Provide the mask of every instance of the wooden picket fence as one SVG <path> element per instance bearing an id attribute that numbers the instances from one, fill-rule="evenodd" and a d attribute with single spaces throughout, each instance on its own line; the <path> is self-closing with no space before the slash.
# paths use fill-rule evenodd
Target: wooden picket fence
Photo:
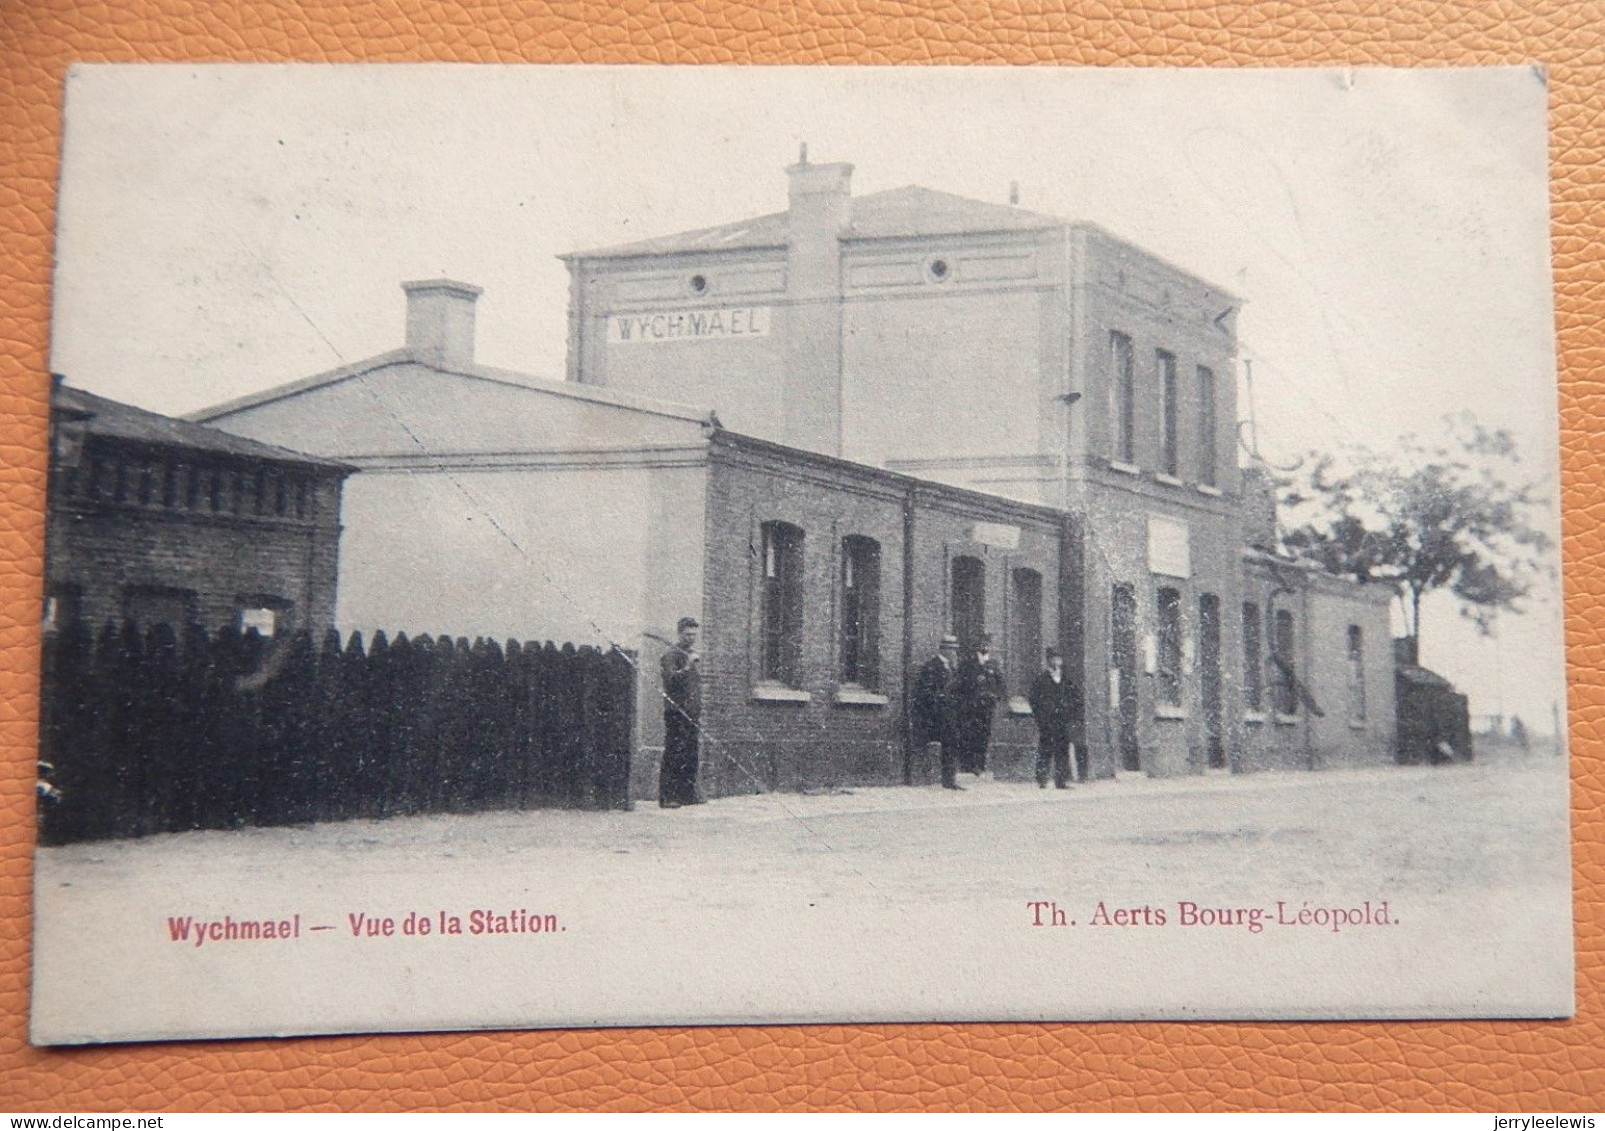
<path id="1" fill-rule="evenodd" d="M 628 808 L 635 679 L 630 656 L 591 648 L 399 635 L 392 641 L 377 632 L 367 647 L 358 633 L 344 644 L 333 632 L 317 647 L 306 633 L 267 642 L 252 633 L 188 631 L 181 639 L 165 624 L 143 632 L 128 623 L 98 633 L 68 629 L 46 638 L 43 659 L 40 759 L 51 764 L 60 801 L 41 803 L 41 841 L 50 844 L 188 830 L 261 826 L 418 814 L 551 807 L 591 809 Z"/>

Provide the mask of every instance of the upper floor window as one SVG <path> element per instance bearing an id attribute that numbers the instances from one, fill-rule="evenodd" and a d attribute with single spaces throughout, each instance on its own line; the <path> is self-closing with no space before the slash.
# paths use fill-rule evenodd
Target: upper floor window
<path id="1" fill-rule="evenodd" d="M 1256 712 L 1263 710 L 1263 681 L 1261 621 L 1259 606 L 1252 602 L 1245 602 L 1242 609 L 1243 623 L 1243 678 L 1244 705 L 1246 710 Z"/>
<path id="2" fill-rule="evenodd" d="M 1110 338 L 1112 391 L 1113 399 L 1114 459 L 1130 464 L 1136 462 L 1136 432 L 1135 375 L 1133 345 L 1130 337 L 1117 331 L 1111 331 Z"/>
<path id="3" fill-rule="evenodd" d="M 1217 414 L 1217 384 L 1214 370 L 1200 365 L 1197 370 L 1199 407 L 1198 428 L 1198 483 L 1208 486 L 1216 486 L 1218 477 Z"/>
<path id="4" fill-rule="evenodd" d="M 1167 587 L 1157 590 L 1157 619 L 1158 623 L 1157 656 L 1157 697 L 1160 705 L 1181 707 L 1183 699 L 1183 635 L 1180 591 Z"/>
<path id="5" fill-rule="evenodd" d="M 844 537 L 842 543 L 841 596 L 841 681 L 871 690 L 879 686 L 879 665 L 880 544 L 873 539 L 856 535 Z"/>
<path id="6" fill-rule="evenodd" d="M 1351 721 L 1363 722 L 1367 716 L 1364 662 L 1364 643 L 1362 627 L 1352 624 L 1347 631 L 1347 656 L 1349 700 L 1349 716 Z"/>
<path id="7" fill-rule="evenodd" d="M 1160 469 L 1165 475 L 1178 476 L 1180 472 L 1179 439 L 1179 411 L 1177 381 L 1177 367 L 1175 355 L 1165 350 L 1158 350 L 1155 355 L 1159 379 L 1161 430 L 1161 448 Z"/>
<path id="8" fill-rule="evenodd" d="M 958 637 L 961 647 L 967 651 L 975 648 L 986 631 L 985 614 L 985 565 L 979 558 L 959 556 L 952 560 L 951 597 L 952 631 Z"/>
<path id="9" fill-rule="evenodd" d="M 798 682 L 802 621 L 802 565 L 803 531 L 785 522 L 768 522 L 762 526 L 761 567 L 761 632 L 760 679 L 793 686 Z"/>

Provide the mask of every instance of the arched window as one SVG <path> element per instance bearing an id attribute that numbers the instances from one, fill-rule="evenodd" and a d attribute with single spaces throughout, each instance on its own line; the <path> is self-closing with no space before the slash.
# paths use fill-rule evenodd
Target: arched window
<path id="1" fill-rule="evenodd" d="M 761 548 L 761 635 L 760 678 L 790 686 L 798 685 L 803 612 L 802 597 L 802 569 L 803 531 L 785 522 L 769 522 L 762 525 Z"/>
<path id="2" fill-rule="evenodd" d="M 1276 611 L 1274 619 L 1274 634 L 1272 644 L 1272 673 L 1274 706 L 1278 714 L 1288 716 L 1296 714 L 1298 707 L 1296 680 L 1294 637 L 1294 619 L 1291 611 L 1283 609 Z"/>
<path id="3" fill-rule="evenodd" d="M 1358 722 L 1366 721 L 1367 713 L 1364 662 L 1364 643 L 1362 627 L 1352 624 L 1347 630 L 1347 660 L 1349 683 L 1349 716 L 1351 721 Z"/>
<path id="4" fill-rule="evenodd" d="M 1011 675 L 1010 687 L 1024 690 L 1045 662 L 1042 635 L 1042 576 L 1035 569 L 1017 568 L 1012 573 L 1012 597 L 1008 663 Z"/>
<path id="5" fill-rule="evenodd" d="M 958 555 L 952 560 L 951 601 L 952 631 L 958 637 L 961 647 L 967 650 L 975 648 L 986 631 L 985 616 L 985 565 L 979 558 Z"/>
<path id="6" fill-rule="evenodd" d="M 851 535 L 842 539 L 840 651 L 842 683 L 873 690 L 879 686 L 880 544 L 869 537 Z"/>

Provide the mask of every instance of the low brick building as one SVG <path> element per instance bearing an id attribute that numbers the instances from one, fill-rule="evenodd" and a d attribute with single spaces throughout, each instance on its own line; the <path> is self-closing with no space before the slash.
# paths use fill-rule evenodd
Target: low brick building
<path id="1" fill-rule="evenodd" d="M 988 767 L 1000 777 L 1028 777 L 1033 773 L 1036 736 L 1023 698 L 1044 644 L 1061 644 L 1070 626 L 1061 620 L 1062 593 L 1076 594 L 1079 525 L 1063 512 L 925 481 L 721 431 L 710 436 L 704 608 L 706 638 L 704 727 L 712 739 L 705 762 L 705 785 L 715 793 L 931 780 L 934 769 L 905 744 L 905 713 L 914 666 L 932 657 L 942 635 L 950 631 L 971 639 L 990 633 L 1008 664 L 1005 679 L 1012 697 L 997 712 Z"/>
<path id="2" fill-rule="evenodd" d="M 304 628 L 320 632 L 334 625 L 342 481 L 349 470 L 335 461 L 302 454 L 130 406 L 57 383 L 52 396 L 52 451 L 46 527 L 45 630 L 78 620 L 93 628 L 126 618 L 142 625 L 200 626 L 213 631 L 231 625 L 271 634 Z"/>

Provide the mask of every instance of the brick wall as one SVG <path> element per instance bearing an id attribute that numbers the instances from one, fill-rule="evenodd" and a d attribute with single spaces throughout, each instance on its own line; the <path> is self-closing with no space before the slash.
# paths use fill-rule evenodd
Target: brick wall
<path id="1" fill-rule="evenodd" d="M 1363 586 L 1303 568 L 1274 564 L 1258 556 L 1245 563 L 1244 599 L 1258 607 L 1263 627 L 1260 661 L 1264 674 L 1264 707 L 1259 712 L 1240 712 L 1235 767 L 1242 770 L 1317 769 L 1392 762 L 1395 707 L 1388 591 L 1380 586 Z M 1276 710 L 1268 657 L 1277 610 L 1293 614 L 1295 670 L 1308 695 L 1291 715 Z M 1351 691 L 1348 629 L 1359 627 L 1364 678 L 1364 715 L 1360 718 Z M 1321 710 L 1318 716 L 1310 707 L 1310 699 Z M 1237 663 L 1240 669 L 1245 660 L 1239 651 Z"/>
<path id="2" fill-rule="evenodd" d="M 1148 472 L 1133 476 L 1106 470 L 1094 473 L 1084 485 L 1085 528 L 1084 682 L 1087 689 L 1089 768 L 1093 776 L 1106 777 L 1124 768 L 1119 733 L 1121 722 L 1111 669 L 1117 665 L 1112 616 L 1114 586 L 1130 586 L 1135 600 L 1135 665 L 1122 670 L 1120 678 L 1136 684 L 1136 749 L 1138 769 L 1158 776 L 1202 772 L 1210 754 L 1204 706 L 1204 651 L 1201 639 L 1202 601 L 1207 596 L 1218 600 L 1220 611 L 1220 667 L 1223 740 L 1230 754 L 1235 710 L 1241 696 L 1238 667 L 1232 660 L 1241 653 L 1240 622 L 1233 612 L 1241 603 L 1242 563 L 1232 499 L 1202 495 L 1189 486 L 1158 483 Z M 1156 687 L 1158 634 L 1158 593 L 1164 587 L 1179 592 L 1182 659 L 1180 703 L 1160 705 Z M 1187 577 L 1159 573 L 1150 555 L 1150 524 L 1154 520 L 1172 523 L 1175 531 L 1186 531 Z"/>
<path id="3" fill-rule="evenodd" d="M 986 579 L 986 620 L 1001 660 L 1013 667 L 1006 630 L 1013 569 L 1035 569 L 1043 576 L 1043 643 L 1056 641 L 1060 518 L 1048 512 L 925 485 L 877 470 L 729 440 L 714 445 L 710 472 L 704 634 L 704 788 L 711 796 L 765 789 L 823 789 L 856 784 L 889 784 L 904 781 L 904 705 L 910 666 L 928 659 L 951 619 L 947 580 L 953 556 L 963 553 L 983 560 Z M 761 687 L 760 569 L 761 527 L 776 520 L 803 530 L 803 623 L 796 677 L 788 689 Z M 841 542 L 848 534 L 871 538 L 880 544 L 880 667 L 875 688 L 843 688 L 840 663 L 840 598 Z M 1011 715 L 1005 706 L 998 711 L 989 766 L 1004 776 L 1030 773 L 1026 755 L 1034 759 L 1035 731 L 1028 717 Z M 913 555 L 912 616 L 904 612 L 904 545 Z M 1018 530 L 1018 545 L 1010 548 L 977 540 L 977 523 L 1000 527 L 978 531 L 993 542 L 1007 541 L 1007 528 Z M 905 542 L 905 514 L 912 516 L 913 542 Z"/>
<path id="4" fill-rule="evenodd" d="M 1393 763 L 1396 703 L 1390 620 L 1391 593 L 1382 585 L 1363 586 L 1330 576 L 1314 575 L 1308 605 L 1307 659 L 1310 684 L 1319 692 L 1325 717 L 1311 719 L 1314 769 Z M 1349 628 L 1359 628 L 1360 664 L 1363 671 L 1363 696 L 1354 695 L 1349 655 Z"/>
<path id="5" fill-rule="evenodd" d="M 1214 371 L 1216 388 L 1214 485 L 1228 495 L 1237 493 L 1237 376 L 1235 326 L 1238 299 L 1143 250 L 1088 225 L 1077 225 L 1071 232 L 1073 337 L 1072 386 L 1085 392 L 1071 418 L 1073 452 L 1103 462 L 1116 457 L 1113 426 L 1116 417 L 1110 335 L 1115 330 L 1132 340 L 1135 386 L 1135 457 L 1128 461 L 1151 471 L 1160 466 L 1160 377 L 1155 351 L 1164 350 L 1175 356 L 1179 411 L 1178 478 L 1188 484 L 1200 482 L 1203 414 L 1199 406 L 1199 365 Z"/>
<path id="6" fill-rule="evenodd" d="M 128 588 L 139 586 L 192 592 L 198 622 L 212 631 L 235 622 L 241 607 L 268 597 L 290 603 L 289 625 L 321 632 L 333 624 L 339 532 L 341 477 L 325 474 L 310 477 L 305 517 L 254 514 L 254 500 L 234 514 L 231 496 L 216 513 L 204 501 L 201 506 L 164 505 L 159 489 L 144 503 L 132 489 L 120 503 L 111 489 L 90 498 L 81 480 L 70 486 L 59 472 L 52 484 L 47 530 L 46 593 L 70 587 L 76 592 L 79 615 L 94 627 L 123 616 Z M 120 457 L 117 449 L 92 438 L 85 459 L 104 458 L 108 466 Z M 248 462 L 219 465 L 252 475 L 266 465 Z"/>

